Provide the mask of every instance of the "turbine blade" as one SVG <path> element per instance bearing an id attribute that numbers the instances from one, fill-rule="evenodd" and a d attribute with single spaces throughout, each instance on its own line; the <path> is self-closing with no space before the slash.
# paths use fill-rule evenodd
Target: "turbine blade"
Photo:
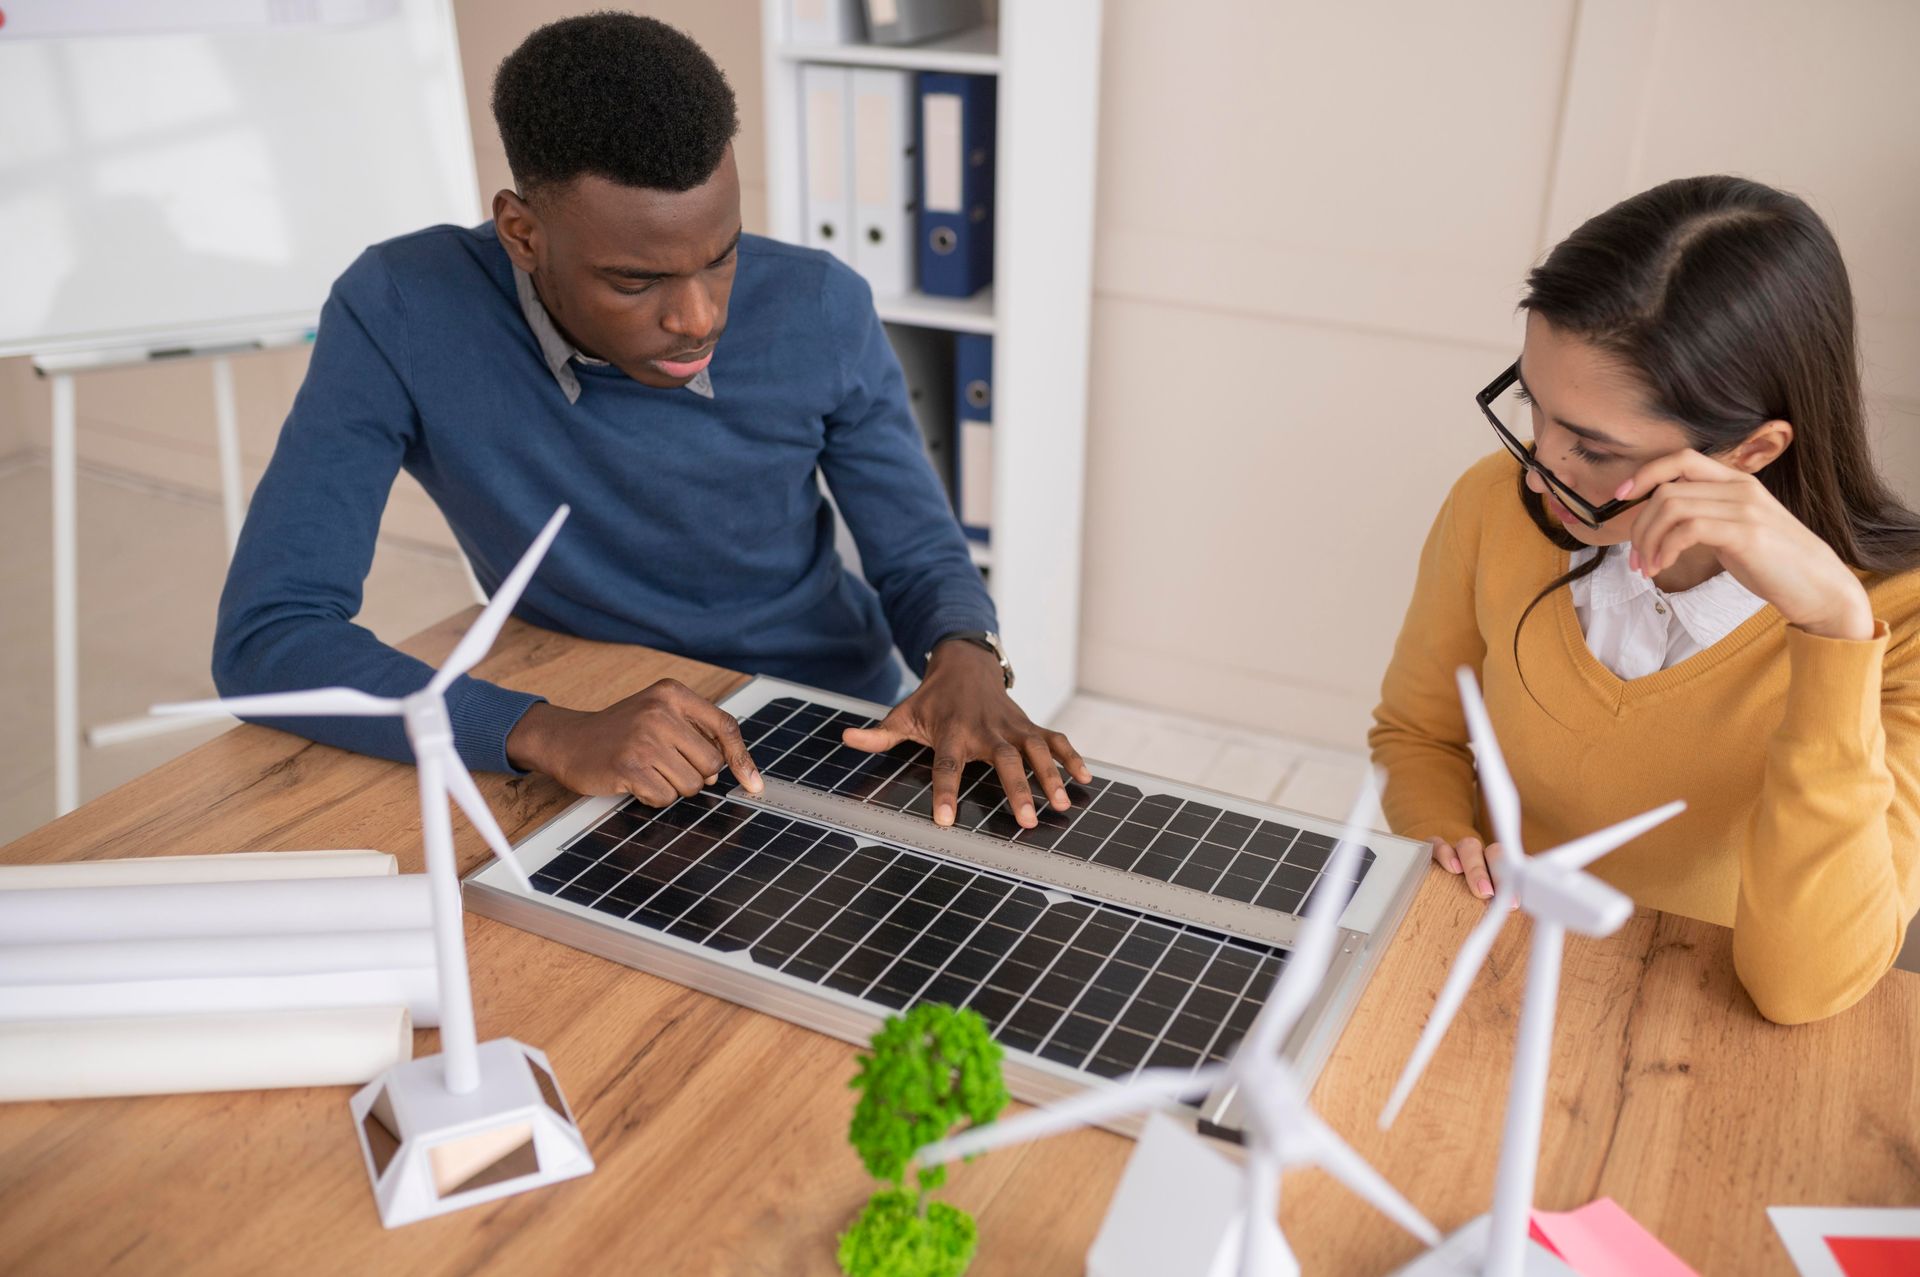
<path id="1" fill-rule="evenodd" d="M 1487 904 L 1485 914 L 1462 943 L 1419 1039 L 1379 1119 L 1381 1129 L 1391 1126 L 1434 1053 L 1486 958 L 1500 929 L 1510 915 L 1509 903 L 1514 890 L 1511 875 L 1503 880 Z"/>
<path id="2" fill-rule="evenodd" d="M 915 1155 L 921 1166 L 935 1165 L 1012 1144 L 1021 1143 L 1171 1103 L 1190 1095 L 1199 1095 L 1211 1089 L 1225 1073 L 1221 1065 L 1198 1069 L 1152 1069 L 1140 1071 L 1129 1083 L 1091 1088 L 1052 1105 L 1035 1109 L 1011 1119 L 990 1123 L 924 1146 Z"/>
<path id="3" fill-rule="evenodd" d="M 393 716 L 403 712 L 400 700 L 376 697 L 359 690 L 345 687 L 328 688 L 212 699 L 190 702 L 157 704 L 150 707 L 150 713 L 157 716 L 205 716 L 225 713 L 240 717 L 317 716 Z"/>
<path id="4" fill-rule="evenodd" d="M 1496 838 L 1506 850 L 1517 855 L 1522 852 L 1519 796 L 1498 744 L 1481 692 L 1471 670 L 1463 665 L 1457 672 L 1457 681 L 1473 744 L 1481 789 L 1486 799 Z"/>
<path id="5" fill-rule="evenodd" d="M 1684 811 L 1686 807 L 1685 801 L 1675 801 L 1594 833 L 1577 838 L 1541 855 L 1542 859 L 1563 867 L 1580 869 Z"/>
<path id="6" fill-rule="evenodd" d="M 1312 1151 L 1307 1160 L 1324 1170 L 1403 1228 L 1430 1246 L 1438 1245 L 1441 1236 L 1435 1226 L 1382 1175 L 1316 1115 L 1312 1115 Z"/>
<path id="7" fill-rule="evenodd" d="M 428 686 L 431 691 L 442 692 L 486 655 L 570 512 L 570 506 L 562 505 L 556 511 L 499 587 L 471 628 L 461 639 L 448 659 L 433 677 Z"/>
<path id="8" fill-rule="evenodd" d="M 445 783 L 453 800 L 480 834 L 494 854 L 507 868 L 519 886 L 528 891 L 532 890 L 530 879 L 518 861 L 483 796 L 456 752 L 450 748 L 445 751 L 442 762 Z"/>
<path id="9" fill-rule="evenodd" d="M 1343 826 L 1339 842 L 1327 861 L 1291 953 L 1235 1058 L 1247 1052 L 1250 1059 L 1265 1060 L 1277 1053 L 1320 987 L 1338 942 L 1339 919 L 1354 892 L 1353 881 L 1378 799 L 1378 775 L 1369 767 Z"/>

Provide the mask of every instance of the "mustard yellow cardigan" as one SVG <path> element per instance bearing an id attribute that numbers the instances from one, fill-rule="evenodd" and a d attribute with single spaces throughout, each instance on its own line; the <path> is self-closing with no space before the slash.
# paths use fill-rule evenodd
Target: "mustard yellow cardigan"
<path id="1" fill-rule="evenodd" d="M 1569 555 L 1541 536 L 1517 496 L 1516 463 L 1503 451 L 1478 462 L 1454 485 L 1423 548 L 1413 597 L 1385 679 L 1369 742 L 1386 779 L 1384 807 L 1393 830 L 1413 838 L 1487 836 L 1454 676 L 1462 664 L 1478 672 L 1503 750 L 1522 796 L 1526 850 L 1536 852 L 1679 797 L 1689 804 L 1684 814 L 1596 863 L 1592 871 L 1647 906 L 1733 927 L 1735 967 L 1762 1014 L 1781 1023 L 1799 1023 L 1834 1014 L 1861 998 L 1893 964 L 1920 896 L 1920 573 L 1863 579 L 1879 623 L 1871 641 L 1826 640 L 1792 628 L 1768 605 L 1719 643 L 1664 671 L 1622 682 L 1590 653 L 1565 586 L 1540 602 L 1513 645 L 1522 612 L 1543 586 L 1569 568 Z"/>

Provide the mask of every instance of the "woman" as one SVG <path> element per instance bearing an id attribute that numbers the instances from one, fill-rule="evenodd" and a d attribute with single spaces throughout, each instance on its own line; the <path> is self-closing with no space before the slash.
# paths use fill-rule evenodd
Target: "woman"
<path id="1" fill-rule="evenodd" d="M 1732 926 L 1738 975 L 1766 1017 L 1790 1024 L 1829 1016 L 1861 998 L 1895 961 L 1920 892 L 1920 525 L 1875 472 L 1865 431 L 1849 281 L 1831 232 L 1800 199 L 1747 180 L 1709 176 L 1670 182 L 1614 206 L 1576 230 L 1529 275 L 1522 357 L 1478 397 L 1503 446 L 1455 484 L 1429 537 L 1370 737 L 1394 830 L 1430 841 L 1434 860 L 1487 898 L 1500 871 L 1499 847 L 1482 847 L 1473 767 L 1453 670 L 1475 668 L 1526 808 L 1526 846 L 1536 851 L 1679 797 L 1688 811 L 1593 867 L 1641 904 Z"/>

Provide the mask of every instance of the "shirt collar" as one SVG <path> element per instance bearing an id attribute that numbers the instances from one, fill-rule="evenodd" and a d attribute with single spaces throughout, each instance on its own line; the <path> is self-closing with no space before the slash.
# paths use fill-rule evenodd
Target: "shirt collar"
<path id="1" fill-rule="evenodd" d="M 570 404 L 578 402 L 582 385 L 572 366 L 574 362 L 590 366 L 605 366 L 607 361 L 586 356 L 575 348 L 561 333 L 541 301 L 529 274 L 514 266 L 513 271 L 517 296 L 521 311 L 538 344 L 543 360 Z M 708 400 L 715 398 L 709 369 L 702 369 L 684 388 Z"/>
<path id="2" fill-rule="evenodd" d="M 1599 568 L 1589 575 L 1589 606 L 1607 608 L 1630 604 L 1648 594 L 1656 597 L 1640 603 L 1665 602 L 1675 619 L 1702 647 L 1712 646 L 1765 606 L 1765 601 L 1741 585 L 1730 573 L 1723 571 L 1688 590 L 1676 593 L 1664 592 L 1648 578 L 1629 569 L 1625 546 L 1606 555 Z M 1573 565 L 1584 563 L 1595 551 L 1586 548 L 1575 553 Z"/>

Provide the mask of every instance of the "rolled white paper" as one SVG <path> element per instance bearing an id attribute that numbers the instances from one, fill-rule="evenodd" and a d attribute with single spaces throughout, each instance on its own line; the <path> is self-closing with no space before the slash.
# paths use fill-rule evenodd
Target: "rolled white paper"
<path id="1" fill-rule="evenodd" d="M 212 855 L 188 855 L 22 865 L 0 865 L 0 890 L 125 886 L 176 883 L 249 881 L 266 879 L 389 876 L 397 874 L 397 861 L 391 854 L 367 850 L 312 850 L 276 852 L 236 852 Z"/>
<path id="2" fill-rule="evenodd" d="M 428 1028 L 439 1024 L 439 993 L 436 969 L 430 967 L 324 972 L 276 976 L 213 977 L 64 984 L 0 986 L 0 1023 L 164 1016 L 261 1013 L 401 1005 L 407 1008 L 415 1023 Z"/>
<path id="3" fill-rule="evenodd" d="M 181 1016 L 0 1025 L 0 1101 L 73 1098 L 359 1084 L 412 1057 L 412 1029 L 407 1013 L 398 1006 L 253 1015 Z"/>
<path id="4" fill-rule="evenodd" d="M 432 968 L 436 958 L 430 929 L 388 931 L 207 937 L 58 944 L 0 944 L 0 986 L 47 985 L 169 980 L 200 977 L 254 977 L 385 969 Z"/>
<path id="5" fill-rule="evenodd" d="M 46 889 L 0 892 L 0 945 L 55 944 L 299 933 L 425 930 L 431 926 L 430 884 L 427 875 L 386 876 Z"/>

